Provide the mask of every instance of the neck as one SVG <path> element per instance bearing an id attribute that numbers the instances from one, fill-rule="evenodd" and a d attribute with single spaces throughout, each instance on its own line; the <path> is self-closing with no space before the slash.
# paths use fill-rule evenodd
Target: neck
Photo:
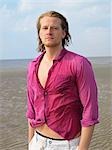
<path id="1" fill-rule="evenodd" d="M 58 56 L 63 48 L 62 46 L 57 48 L 55 47 L 46 47 L 45 49 L 46 51 L 45 56 L 48 61 L 53 61 L 54 58 Z"/>

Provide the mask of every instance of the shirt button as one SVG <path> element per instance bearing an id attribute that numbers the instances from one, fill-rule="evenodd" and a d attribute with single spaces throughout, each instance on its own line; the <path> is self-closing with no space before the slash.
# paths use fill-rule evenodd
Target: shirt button
<path id="1" fill-rule="evenodd" d="M 36 121 L 40 121 L 38 122 L 42 121 L 40 118 Z"/>
<path id="2" fill-rule="evenodd" d="M 45 91 L 44 94 L 46 97 L 48 95 L 47 91 Z"/>
<path id="3" fill-rule="evenodd" d="M 49 141 L 49 144 L 52 144 L 52 141 Z"/>

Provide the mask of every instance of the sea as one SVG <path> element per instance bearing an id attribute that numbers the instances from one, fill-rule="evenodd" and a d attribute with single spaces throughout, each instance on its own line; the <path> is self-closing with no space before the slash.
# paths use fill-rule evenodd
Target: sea
<path id="1" fill-rule="evenodd" d="M 6 59 L 8 60 L 0 60 L 0 70 L 5 69 L 12 69 L 10 68 L 17 69 L 26 69 L 30 61 L 34 59 L 8 59 L 10 60 Z M 88 57 L 88 59 L 94 66 L 94 64 L 99 65 L 112 65 L 112 57 Z"/>
<path id="2" fill-rule="evenodd" d="M 0 60 L 0 70 L 3 69 L 7 69 L 12 68 L 17 69 L 15 68 L 20 69 L 26 69 L 29 63 L 32 59 L 8 59 L 10 60 L 6 59 L 8 60 Z"/>

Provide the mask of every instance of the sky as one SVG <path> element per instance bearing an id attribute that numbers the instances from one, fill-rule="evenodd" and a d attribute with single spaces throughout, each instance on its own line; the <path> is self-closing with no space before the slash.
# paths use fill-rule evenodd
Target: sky
<path id="1" fill-rule="evenodd" d="M 58 11 L 58 12 L 63 14 L 68 20 L 69 24 L 70 33 L 72 37 L 72 41 L 69 47 L 66 48 L 79 54 L 83 55 L 87 57 L 99 57 L 112 56 L 111 32 L 112 30 L 111 26 L 112 14 L 112 4 L 111 0 L 9 0 L 11 1 L 5 0 L 0 0 L 0 59 L 31 59 L 37 57 L 39 54 L 37 50 L 38 45 L 37 40 L 37 36 L 36 23 L 39 16 L 43 13 L 50 10 Z"/>

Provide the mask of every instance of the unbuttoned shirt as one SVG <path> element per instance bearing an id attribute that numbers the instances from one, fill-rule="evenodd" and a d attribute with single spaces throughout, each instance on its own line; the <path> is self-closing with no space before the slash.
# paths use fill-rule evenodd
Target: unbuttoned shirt
<path id="1" fill-rule="evenodd" d="M 81 127 L 87 127 L 95 124 L 99 122 L 98 119 L 98 107 L 97 88 L 93 71 L 91 64 L 88 59 L 82 56 L 64 49 L 62 49 L 58 57 L 53 60 L 53 64 L 48 73 L 48 76 L 45 87 L 44 89 L 38 79 L 38 73 L 39 65 L 45 53 L 45 51 L 35 59 L 29 63 L 28 69 L 27 82 L 27 110 L 26 115 L 29 120 L 32 127 L 35 128 L 42 125 L 46 123 L 48 126 L 50 128 L 64 138 L 68 140 L 72 139 L 81 131 Z"/>

